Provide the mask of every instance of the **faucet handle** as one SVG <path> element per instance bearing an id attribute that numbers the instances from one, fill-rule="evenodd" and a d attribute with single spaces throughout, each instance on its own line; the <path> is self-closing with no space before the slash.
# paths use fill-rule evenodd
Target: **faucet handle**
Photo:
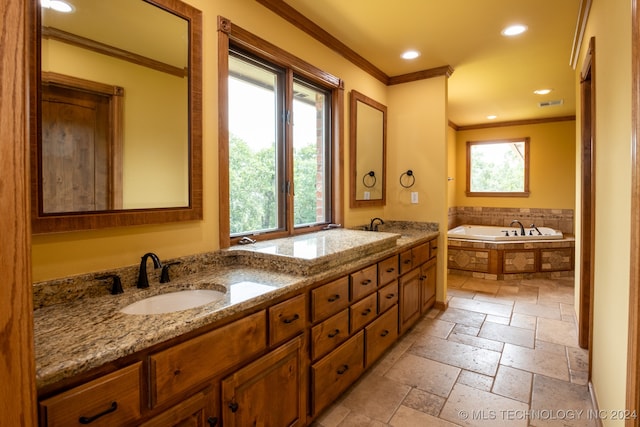
<path id="1" fill-rule="evenodd" d="M 179 261 L 176 261 L 172 262 L 163 264 L 162 270 L 161 272 L 160 283 L 166 283 L 170 282 L 169 267 L 173 265 L 181 264 L 181 262 Z"/>
<path id="2" fill-rule="evenodd" d="M 116 274 L 106 274 L 108 275 L 98 276 L 95 278 L 98 280 L 107 280 L 111 279 L 112 281 L 112 285 L 110 293 L 113 295 L 121 294 L 124 293 L 122 286 L 120 277 Z"/>

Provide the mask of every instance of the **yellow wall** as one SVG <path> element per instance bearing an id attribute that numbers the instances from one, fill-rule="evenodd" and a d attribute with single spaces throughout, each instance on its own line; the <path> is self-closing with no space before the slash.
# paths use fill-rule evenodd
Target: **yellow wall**
<path id="1" fill-rule="evenodd" d="M 447 103 L 447 77 L 438 77 L 389 87 L 388 134 L 389 143 L 387 173 L 387 204 L 384 211 L 385 217 L 397 220 L 422 221 L 441 223 L 441 230 L 445 230 L 447 223 Z M 446 245 L 444 241 L 445 235 L 441 234 L 439 238 L 437 301 L 445 301 L 446 291 L 444 286 L 445 276 Z M 415 184 L 410 188 L 405 188 L 400 185 L 400 175 L 410 169 L 414 172 Z M 411 192 L 418 192 L 418 204 L 411 204 Z"/>
<path id="2" fill-rule="evenodd" d="M 600 409 L 620 410 L 625 408 L 628 322 L 630 251 L 631 142 L 631 2 L 623 0 L 594 0 L 576 72 L 576 85 L 581 80 L 579 75 L 591 36 L 596 38 L 595 63 L 595 86 L 596 112 L 595 116 L 596 190 L 595 236 L 594 311 L 592 380 Z M 603 420 L 605 426 L 624 425 L 624 421 Z M 577 172 L 576 178 L 579 183 L 579 145 L 576 150 Z M 578 243 L 580 239 L 578 224 L 576 225 Z M 581 281 L 576 276 L 576 290 Z M 579 208 L 575 218 L 580 218 Z"/>
<path id="3" fill-rule="evenodd" d="M 447 133 L 447 144 L 448 148 L 447 165 L 447 177 L 448 181 L 447 185 L 448 197 L 448 207 L 453 207 L 457 206 L 456 188 L 457 180 L 459 179 L 457 173 L 457 147 L 456 143 L 457 133 L 453 128 L 449 127 Z"/>
<path id="4" fill-rule="evenodd" d="M 455 158 L 455 203 L 450 206 L 473 206 L 519 208 L 574 209 L 575 203 L 575 121 L 564 121 L 530 125 L 510 126 L 461 131 L 457 131 Z M 466 142 L 521 137 L 530 137 L 530 197 L 466 197 Z"/>

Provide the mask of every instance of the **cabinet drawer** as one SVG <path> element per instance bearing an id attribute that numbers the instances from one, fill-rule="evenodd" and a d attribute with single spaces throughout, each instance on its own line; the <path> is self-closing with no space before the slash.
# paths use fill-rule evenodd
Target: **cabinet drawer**
<path id="1" fill-rule="evenodd" d="M 351 281 L 351 300 L 356 301 L 368 294 L 374 291 L 377 286 L 377 265 L 373 265 L 350 275 Z"/>
<path id="2" fill-rule="evenodd" d="M 396 340 L 398 336 L 398 307 L 396 304 L 394 307 L 382 315 L 372 323 L 365 328 L 366 348 L 366 366 L 368 367 L 380 357 Z"/>
<path id="3" fill-rule="evenodd" d="M 399 264 L 400 274 L 404 274 L 411 270 L 412 268 L 412 254 L 411 250 L 409 250 L 402 252 L 399 256 Z"/>
<path id="4" fill-rule="evenodd" d="M 378 286 L 382 286 L 394 280 L 398 277 L 399 268 L 398 263 L 398 256 L 393 256 L 378 263 Z"/>
<path id="5" fill-rule="evenodd" d="M 377 314 L 377 293 L 373 293 L 364 299 L 354 304 L 350 308 L 350 318 L 351 332 L 356 331 L 376 318 Z"/>
<path id="6" fill-rule="evenodd" d="M 436 239 L 434 239 L 429 242 L 430 244 L 430 258 L 433 258 L 437 256 L 438 248 L 438 240 Z"/>
<path id="7" fill-rule="evenodd" d="M 312 343 L 312 360 L 315 360 L 337 347 L 341 343 L 349 336 L 349 309 L 344 310 L 319 324 L 313 327 L 311 331 Z"/>
<path id="8" fill-rule="evenodd" d="M 58 426 L 80 426 L 90 423 L 94 426 L 109 426 L 130 424 L 140 417 L 141 401 L 140 395 L 141 373 L 141 362 L 132 365 L 45 400 L 40 403 L 42 418 L 42 424 L 49 427 Z"/>
<path id="9" fill-rule="evenodd" d="M 263 310 L 254 314 L 153 355 L 149 357 L 151 385 L 150 395 L 153 406 L 163 403 L 175 396 L 234 366 L 242 363 L 266 348 L 266 312 Z"/>
<path id="10" fill-rule="evenodd" d="M 382 313 L 392 306 L 398 302 L 398 282 L 396 279 L 394 282 L 387 285 L 383 288 L 378 291 L 378 313 Z"/>
<path id="11" fill-rule="evenodd" d="M 361 375 L 364 369 L 364 331 L 360 331 L 357 335 L 354 336 L 320 361 L 313 365 L 311 370 L 312 376 L 312 392 L 313 414 L 316 415 L 332 402 Z"/>
<path id="12" fill-rule="evenodd" d="M 430 241 L 417 246 L 411 249 L 412 253 L 412 265 L 415 267 L 425 262 L 429 259 L 430 255 Z"/>
<path id="13" fill-rule="evenodd" d="M 307 316 L 305 293 L 268 308 L 269 318 L 269 344 L 272 346 L 294 336 L 304 330 Z"/>
<path id="14" fill-rule="evenodd" d="M 346 276 L 339 279 L 319 287 L 311 291 L 312 307 L 312 321 L 315 322 L 326 318 L 349 306 L 349 278 Z"/>

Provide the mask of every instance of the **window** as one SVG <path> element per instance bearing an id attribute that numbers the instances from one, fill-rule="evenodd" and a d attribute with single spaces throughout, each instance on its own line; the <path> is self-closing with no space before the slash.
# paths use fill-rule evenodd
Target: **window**
<path id="1" fill-rule="evenodd" d="M 336 136 L 339 106 L 342 102 L 341 81 L 301 61 L 262 40 L 252 37 L 251 42 L 260 46 L 253 46 L 242 36 L 247 33 L 235 27 L 239 34 L 225 33 L 221 37 L 229 37 L 228 52 L 221 56 L 222 66 L 227 72 L 220 75 L 221 101 L 221 117 L 220 148 L 221 216 L 220 221 L 221 247 L 225 247 L 245 236 L 260 239 L 282 237 L 320 229 L 332 222 L 338 222 L 341 214 L 336 208 L 337 190 L 341 176 L 332 166 L 339 161 Z"/>
<path id="2" fill-rule="evenodd" d="M 505 196 L 528 197 L 529 193 L 529 137 L 508 140 L 467 142 L 467 196 Z"/>

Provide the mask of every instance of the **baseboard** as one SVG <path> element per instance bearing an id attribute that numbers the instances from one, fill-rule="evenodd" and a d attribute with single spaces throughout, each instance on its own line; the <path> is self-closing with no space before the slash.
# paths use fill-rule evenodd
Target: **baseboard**
<path id="1" fill-rule="evenodd" d="M 591 401 L 593 409 L 593 413 L 599 413 L 599 406 L 597 400 L 597 399 L 593 385 L 591 381 L 589 380 L 588 384 L 588 388 Z M 596 426 L 599 427 L 603 427 L 603 425 L 602 420 L 598 417 L 595 418 Z"/>
<path id="2" fill-rule="evenodd" d="M 447 310 L 449 304 L 448 301 L 443 301 L 445 302 L 440 301 L 436 301 L 434 305 L 434 308 L 443 311 Z"/>

